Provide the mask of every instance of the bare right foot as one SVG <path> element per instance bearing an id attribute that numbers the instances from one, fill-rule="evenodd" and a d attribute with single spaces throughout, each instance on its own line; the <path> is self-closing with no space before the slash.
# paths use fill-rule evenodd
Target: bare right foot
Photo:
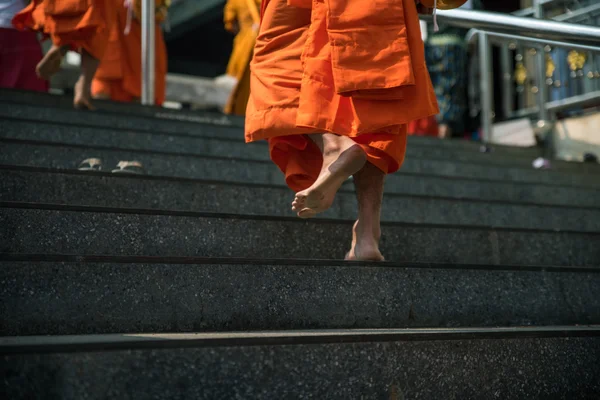
<path id="1" fill-rule="evenodd" d="M 350 138 L 339 136 L 334 139 L 335 145 L 328 148 L 325 144 L 323 166 L 320 175 L 312 186 L 305 190 L 297 193 L 292 205 L 292 210 L 297 212 L 297 215 L 301 218 L 312 218 L 317 214 L 325 211 L 332 205 L 335 195 L 344 182 L 352 175 L 358 171 L 365 165 L 366 159 L 366 152 Z"/>
<path id="2" fill-rule="evenodd" d="M 95 110 L 95 107 L 91 103 L 91 89 L 86 87 L 83 77 L 80 77 L 76 83 L 74 89 L 74 109 L 80 109 Z"/>
<path id="3" fill-rule="evenodd" d="M 50 49 L 44 56 L 41 61 L 37 64 L 36 69 L 36 75 L 42 79 L 48 80 L 55 74 L 60 70 L 62 60 L 65 54 L 66 54 L 67 48 L 53 45 Z"/>
<path id="4" fill-rule="evenodd" d="M 385 260 L 379 249 L 380 232 L 378 227 L 374 228 L 372 227 L 363 226 L 359 220 L 357 220 L 353 227 L 353 236 L 351 248 L 345 256 L 345 260 L 362 261 L 383 261 Z"/>

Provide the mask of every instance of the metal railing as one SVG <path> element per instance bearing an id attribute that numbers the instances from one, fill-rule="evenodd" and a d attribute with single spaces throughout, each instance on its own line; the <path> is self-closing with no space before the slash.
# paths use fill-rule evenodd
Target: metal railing
<path id="1" fill-rule="evenodd" d="M 482 140 L 487 143 L 491 140 L 493 124 L 495 116 L 494 107 L 492 51 L 492 45 L 497 44 L 507 45 L 501 51 L 500 65 L 504 72 L 510 68 L 510 50 L 507 43 L 517 41 L 538 47 L 536 54 L 537 96 L 538 105 L 535 110 L 538 118 L 537 128 L 541 131 L 549 128 L 551 114 L 566 106 L 573 107 L 581 102 L 587 104 L 596 100 L 595 94 L 561 103 L 561 108 L 556 104 L 548 104 L 548 88 L 545 83 L 546 71 L 546 46 L 566 47 L 588 51 L 600 52 L 600 28 L 563 22 L 521 17 L 510 15 L 478 11 L 453 10 L 438 12 L 439 23 L 472 29 L 466 38 L 471 42 L 477 41 L 480 74 L 479 85 L 481 108 L 480 112 L 482 136 Z M 512 75 L 503 72 L 503 109 L 512 111 L 513 88 Z M 543 18 L 544 6 L 557 0 L 536 0 L 534 17 Z"/>
<path id="2" fill-rule="evenodd" d="M 141 103 L 144 105 L 154 105 L 155 97 L 155 13 L 155 0 L 142 0 L 142 41 L 141 45 L 142 63 L 142 84 Z"/>

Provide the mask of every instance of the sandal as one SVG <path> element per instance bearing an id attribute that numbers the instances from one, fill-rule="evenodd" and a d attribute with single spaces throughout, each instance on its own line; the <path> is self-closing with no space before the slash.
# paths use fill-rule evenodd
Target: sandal
<path id="1" fill-rule="evenodd" d="M 78 169 L 78 170 L 85 171 L 100 171 L 102 168 L 102 160 L 98 158 L 89 158 L 84 160 L 79 164 Z"/>
<path id="2" fill-rule="evenodd" d="M 121 161 L 117 164 L 117 168 L 112 170 L 112 173 L 118 173 L 139 174 L 145 174 L 144 167 L 140 162 L 136 161 Z"/>

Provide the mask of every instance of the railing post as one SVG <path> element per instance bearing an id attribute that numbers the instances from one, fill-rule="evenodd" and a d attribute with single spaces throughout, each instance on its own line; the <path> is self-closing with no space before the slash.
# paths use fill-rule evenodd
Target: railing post
<path id="1" fill-rule="evenodd" d="M 539 109 L 538 120 L 547 123 L 549 115 L 546 108 L 546 104 L 549 100 L 548 93 L 548 87 L 546 83 L 546 55 L 543 48 L 538 48 L 536 55 L 536 74 L 538 90 L 537 96 Z M 534 0 L 534 18 L 541 19 L 544 17 L 543 0 Z"/>
<path id="2" fill-rule="evenodd" d="M 502 90 L 503 92 L 503 108 L 504 118 L 510 118 L 514 112 L 514 92 L 513 75 L 511 71 L 511 51 L 508 44 L 504 44 L 501 48 L 500 53 L 503 84 Z"/>
<path id="3" fill-rule="evenodd" d="M 484 143 L 489 143 L 492 138 L 492 125 L 494 113 L 493 108 L 493 91 L 492 68 L 492 54 L 490 41 L 488 35 L 484 32 L 479 32 L 478 42 L 480 62 L 480 82 L 481 104 L 481 119 L 482 139 Z"/>
<path id="4" fill-rule="evenodd" d="M 141 100 L 142 104 L 147 105 L 154 105 L 155 93 L 155 0 L 142 0 L 142 41 L 141 45 L 142 53 L 142 80 L 141 85 L 142 89 Z"/>

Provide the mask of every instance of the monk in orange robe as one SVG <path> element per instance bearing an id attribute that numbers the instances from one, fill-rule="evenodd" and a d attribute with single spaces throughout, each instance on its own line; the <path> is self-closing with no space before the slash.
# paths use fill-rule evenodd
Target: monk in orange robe
<path id="1" fill-rule="evenodd" d="M 235 78 L 237 83 L 230 95 L 223 111 L 227 114 L 244 115 L 247 107 L 250 89 L 250 70 L 249 66 L 252 56 L 260 20 L 259 12 L 260 8 L 260 0 L 227 0 L 224 10 L 224 21 L 225 29 L 236 34 L 233 44 L 233 49 L 227 67 L 226 74 Z"/>
<path id="2" fill-rule="evenodd" d="M 246 117 L 246 142 L 268 139 L 271 158 L 285 175 L 288 186 L 296 192 L 291 208 L 302 218 L 310 218 L 330 207 L 337 191 L 350 176 L 354 177 L 359 205 L 358 218 L 353 228 L 353 239 L 346 260 L 384 260 L 379 250 L 380 228 L 380 213 L 385 175 L 399 169 L 404 159 L 406 148 L 407 122 L 439 113 L 436 98 L 426 68 L 416 0 L 388 0 L 381 2 L 366 0 L 263 0 L 261 10 L 262 20 L 251 66 L 251 92 Z"/>
<path id="3" fill-rule="evenodd" d="M 15 27 L 22 30 L 29 29 L 41 32 L 52 40 L 52 47 L 38 64 L 35 71 L 39 77 L 48 80 L 60 69 L 62 59 L 68 50 L 73 50 L 81 53 L 81 74 L 75 86 L 74 107 L 92 109 L 91 100 L 91 84 L 100 60 L 103 56 L 107 46 L 108 34 L 113 18 L 111 7 L 109 0 L 34 0 L 13 18 L 12 22 Z"/>
<path id="4" fill-rule="evenodd" d="M 141 97 L 142 62 L 141 57 L 141 35 L 140 10 L 126 8 L 124 0 L 108 0 L 115 14 L 115 20 L 110 30 L 107 50 L 100 63 L 92 84 L 92 94 L 94 98 L 107 99 L 122 102 L 137 102 Z M 156 0 L 157 10 L 156 9 L 155 43 L 155 104 L 161 105 L 165 102 L 166 88 L 167 60 L 167 51 L 160 23 L 166 16 L 167 7 L 164 0 Z M 140 1 L 131 5 L 141 5 Z"/>

